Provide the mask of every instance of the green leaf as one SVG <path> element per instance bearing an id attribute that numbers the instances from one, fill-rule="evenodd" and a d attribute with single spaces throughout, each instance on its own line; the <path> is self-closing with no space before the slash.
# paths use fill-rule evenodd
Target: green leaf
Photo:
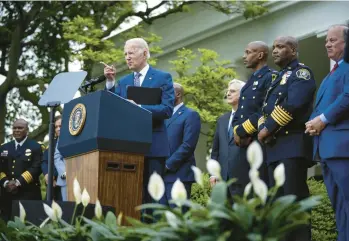
<path id="1" fill-rule="evenodd" d="M 213 188 L 211 195 L 211 201 L 218 204 L 223 205 L 224 205 L 227 199 L 227 186 L 225 182 L 218 182 Z"/>
<path id="2" fill-rule="evenodd" d="M 113 213 L 109 211 L 106 216 L 105 223 L 107 225 L 111 228 L 113 228 L 113 229 L 117 227 L 117 219 L 114 213 Z"/>

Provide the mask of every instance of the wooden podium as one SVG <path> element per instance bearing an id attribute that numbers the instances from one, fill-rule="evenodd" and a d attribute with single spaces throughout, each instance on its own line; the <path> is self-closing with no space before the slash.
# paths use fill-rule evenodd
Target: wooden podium
<path id="1" fill-rule="evenodd" d="M 82 189 L 86 188 L 90 195 L 92 204 L 99 198 L 101 204 L 115 207 L 116 213 L 123 212 L 124 215 L 139 219 L 141 215 L 139 211 L 135 211 L 135 207 L 142 204 L 144 155 L 149 151 L 152 138 L 152 116 L 150 112 L 133 104 L 122 98 L 107 91 L 98 91 L 73 100 L 64 106 L 62 125 L 58 149 L 65 158 L 66 162 L 68 201 L 74 201 L 73 188 L 73 181 L 76 176 Z"/>

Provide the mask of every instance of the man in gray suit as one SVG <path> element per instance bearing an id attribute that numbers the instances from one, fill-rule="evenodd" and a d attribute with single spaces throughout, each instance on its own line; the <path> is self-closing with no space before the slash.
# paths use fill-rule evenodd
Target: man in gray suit
<path id="1" fill-rule="evenodd" d="M 238 103 L 240 95 L 240 92 L 245 83 L 240 80 L 235 79 L 229 82 L 228 89 L 226 96 L 226 100 L 228 104 L 232 106 L 232 110 L 224 114 L 218 119 L 212 147 L 211 158 L 218 161 L 221 166 L 221 173 L 222 179 L 226 181 L 232 178 L 238 178 L 238 182 L 235 183 L 230 186 L 229 189 L 231 195 L 242 194 L 245 186 L 243 180 L 249 177 L 240 177 L 240 173 L 246 173 L 245 168 L 248 174 L 248 165 L 242 165 L 239 161 L 239 148 L 234 143 L 234 136 L 232 128 L 232 121 L 235 113 L 238 107 Z M 211 176 L 210 179 L 211 186 L 215 185 L 218 180 L 215 176 Z"/>

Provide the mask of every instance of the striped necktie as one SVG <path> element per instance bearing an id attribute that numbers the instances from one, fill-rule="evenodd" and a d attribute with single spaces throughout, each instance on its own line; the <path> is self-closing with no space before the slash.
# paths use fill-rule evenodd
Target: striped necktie
<path id="1" fill-rule="evenodd" d="M 140 86 L 140 78 L 142 74 L 140 73 L 136 73 L 134 77 L 134 86 Z"/>

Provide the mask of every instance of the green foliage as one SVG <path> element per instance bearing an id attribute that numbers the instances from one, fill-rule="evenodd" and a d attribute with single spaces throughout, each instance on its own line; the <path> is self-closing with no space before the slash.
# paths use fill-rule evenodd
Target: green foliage
<path id="1" fill-rule="evenodd" d="M 312 209 L 311 219 L 312 225 L 312 237 L 314 241 L 337 241 L 337 235 L 335 219 L 334 212 L 331 203 L 327 194 L 326 188 L 323 181 L 317 181 L 313 178 L 308 180 L 308 184 L 310 191 L 311 195 L 319 195 L 323 197 L 320 204 Z"/>
<path id="2" fill-rule="evenodd" d="M 192 185 L 191 194 L 190 198 L 192 202 L 199 204 L 203 206 L 206 206 L 208 201 L 210 197 L 212 188 L 211 188 L 209 180 L 209 175 L 210 174 L 206 173 L 203 175 L 203 179 L 204 185 L 202 188 L 199 184 L 195 183 Z"/>
<path id="3" fill-rule="evenodd" d="M 173 80 L 183 85 L 185 92 L 186 105 L 192 108 L 198 112 L 203 123 L 207 123 L 209 127 L 209 132 L 204 134 L 209 136 L 208 147 L 213 137 L 215 124 L 219 116 L 231 109 L 231 107 L 224 103 L 223 98 L 229 81 L 237 76 L 236 72 L 230 68 L 225 68 L 231 61 L 223 60 L 218 60 L 219 56 L 218 53 L 212 50 L 204 49 L 198 49 L 198 55 L 189 49 L 182 49 L 177 51 L 177 59 L 170 61 L 173 66 L 173 70 L 179 75 Z M 198 57 L 199 65 L 192 70 Z"/>

